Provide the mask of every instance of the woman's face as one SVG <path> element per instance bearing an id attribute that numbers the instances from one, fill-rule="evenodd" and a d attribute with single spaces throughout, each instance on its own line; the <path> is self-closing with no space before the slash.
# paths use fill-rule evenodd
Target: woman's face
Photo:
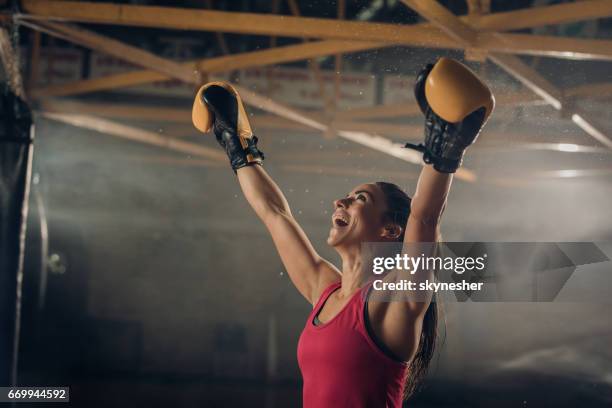
<path id="1" fill-rule="evenodd" d="M 384 214 L 386 210 L 386 203 L 384 193 L 376 184 L 369 183 L 357 186 L 345 197 L 334 201 L 334 212 L 332 216 L 332 226 L 327 241 L 329 245 L 335 247 L 355 245 L 364 242 L 377 242 L 384 238 L 385 234 Z"/>

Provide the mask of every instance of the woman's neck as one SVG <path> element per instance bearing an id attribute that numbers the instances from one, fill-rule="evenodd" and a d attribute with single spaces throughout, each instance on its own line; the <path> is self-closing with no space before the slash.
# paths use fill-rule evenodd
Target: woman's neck
<path id="1" fill-rule="evenodd" d="M 356 248 L 341 250 L 339 252 L 342 262 L 342 269 L 341 288 L 339 295 L 343 297 L 350 296 L 359 288 L 360 288 L 364 280 L 363 271 L 363 261 L 361 255 L 361 247 L 356 247 Z"/>

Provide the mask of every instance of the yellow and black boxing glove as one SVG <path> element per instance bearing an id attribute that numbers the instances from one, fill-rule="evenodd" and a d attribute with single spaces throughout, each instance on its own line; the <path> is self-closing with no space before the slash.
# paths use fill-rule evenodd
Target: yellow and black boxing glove
<path id="1" fill-rule="evenodd" d="M 253 133 L 242 101 L 239 94 L 233 86 L 225 82 L 212 82 L 202 86 L 196 95 L 192 111 L 192 122 L 199 131 L 206 133 L 212 129 L 217 141 L 226 152 L 232 168 L 235 172 L 240 168 L 250 165 L 262 164 L 264 157 L 263 153 L 257 147 L 257 138 Z"/>
<path id="2" fill-rule="evenodd" d="M 493 94 L 486 84 L 479 79 L 468 67 L 454 60 L 447 58 L 441 58 L 436 63 L 427 65 L 417 76 L 414 91 L 417 103 L 425 116 L 425 142 L 418 145 L 406 143 L 405 147 L 414 149 L 423 153 L 423 158 L 426 163 L 431 164 L 437 171 L 445 173 L 454 173 L 461 165 L 465 149 L 476 140 L 480 131 L 494 109 L 495 101 Z"/>

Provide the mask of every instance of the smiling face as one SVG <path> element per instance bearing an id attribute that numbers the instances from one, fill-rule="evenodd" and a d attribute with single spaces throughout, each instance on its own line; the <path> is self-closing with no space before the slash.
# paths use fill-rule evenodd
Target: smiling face
<path id="1" fill-rule="evenodd" d="M 345 246 L 359 245 L 363 242 L 372 242 L 396 240 L 392 235 L 398 232 L 393 230 L 393 226 L 385 221 L 385 214 L 387 207 L 385 196 L 381 188 L 375 184 L 370 183 L 357 186 L 344 198 L 333 201 L 335 210 L 332 216 L 332 225 L 327 242 L 331 246 L 337 248 Z"/>

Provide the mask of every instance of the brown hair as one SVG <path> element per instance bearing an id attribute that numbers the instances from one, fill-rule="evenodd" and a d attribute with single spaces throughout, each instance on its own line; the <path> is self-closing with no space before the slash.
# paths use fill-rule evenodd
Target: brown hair
<path id="1" fill-rule="evenodd" d="M 418 389 L 427 372 L 430 363 L 433 357 L 438 336 L 438 330 L 437 330 L 439 314 L 438 303 L 434 296 L 424 316 L 423 321 L 422 329 L 417 350 L 415 354 L 409 363 L 404 385 L 404 400 L 413 395 Z M 403 241 L 405 232 L 405 228 L 410 214 L 411 204 L 411 199 L 403 190 L 393 183 L 383 182 L 374 183 L 380 188 L 384 194 L 386 200 L 387 208 L 385 215 L 389 221 L 402 227 L 402 231 L 397 241 Z"/>

